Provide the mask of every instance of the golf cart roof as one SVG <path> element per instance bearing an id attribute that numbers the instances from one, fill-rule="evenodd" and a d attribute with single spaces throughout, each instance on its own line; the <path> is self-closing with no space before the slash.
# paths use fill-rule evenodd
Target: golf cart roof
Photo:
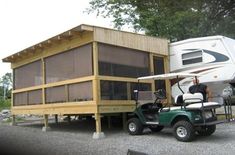
<path id="1" fill-rule="evenodd" d="M 147 79 L 160 80 L 171 79 L 180 78 L 193 77 L 197 77 L 201 75 L 197 74 L 191 73 L 180 72 L 178 73 L 170 73 L 157 75 L 149 76 L 139 77 L 138 80 L 149 80 Z"/>

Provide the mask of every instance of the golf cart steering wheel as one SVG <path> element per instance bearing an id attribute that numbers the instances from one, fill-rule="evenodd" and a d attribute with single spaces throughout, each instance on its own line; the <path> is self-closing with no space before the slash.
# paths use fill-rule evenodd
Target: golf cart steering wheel
<path id="1" fill-rule="evenodd" d="M 165 99 L 166 97 L 165 93 L 166 95 L 165 90 L 161 89 L 160 89 L 155 92 L 154 93 L 156 97 L 155 101 L 154 102 L 155 106 L 156 104 L 158 108 L 159 107 L 161 110 L 163 108 L 163 104 L 159 101 L 162 99 Z"/>
<path id="2" fill-rule="evenodd" d="M 166 99 L 166 91 L 163 89 L 159 89 L 155 92 L 154 93 L 156 97 L 156 99 Z"/>

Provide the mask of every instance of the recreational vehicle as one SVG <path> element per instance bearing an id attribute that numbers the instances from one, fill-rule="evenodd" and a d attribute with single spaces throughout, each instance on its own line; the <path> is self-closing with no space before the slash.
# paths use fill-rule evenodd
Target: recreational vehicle
<path id="1" fill-rule="evenodd" d="M 201 75 L 199 78 L 200 82 L 207 84 L 211 91 L 214 97 L 214 100 L 218 102 L 223 103 L 223 99 L 222 97 L 224 88 L 231 86 L 235 86 L 235 40 L 222 36 L 212 36 L 208 37 L 204 37 L 184 40 L 183 41 L 175 42 L 170 44 L 170 72 L 180 72 L 197 73 Z M 180 84 L 186 93 L 188 89 L 192 84 L 192 78 L 185 78 L 180 80 Z M 180 93 L 178 89 L 176 84 L 172 80 L 172 96 L 174 97 Z"/>

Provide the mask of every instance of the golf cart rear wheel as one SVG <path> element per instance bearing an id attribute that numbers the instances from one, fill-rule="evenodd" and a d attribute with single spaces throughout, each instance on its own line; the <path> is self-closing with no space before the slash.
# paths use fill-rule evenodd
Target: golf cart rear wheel
<path id="1" fill-rule="evenodd" d="M 216 125 L 212 125 L 208 126 L 202 127 L 202 129 L 197 131 L 200 136 L 208 136 L 212 135 L 215 131 L 216 129 Z"/>
<path id="2" fill-rule="evenodd" d="M 180 121 L 176 123 L 175 124 L 173 127 L 173 133 L 176 139 L 183 142 L 188 142 L 193 140 L 195 136 L 195 130 L 193 126 L 190 122 L 186 121 Z"/>
<path id="3" fill-rule="evenodd" d="M 149 126 L 149 129 L 153 132 L 160 132 L 164 127 L 165 126 L 156 125 L 153 125 Z"/>
<path id="4" fill-rule="evenodd" d="M 134 135 L 139 135 L 143 133 L 143 126 L 139 119 L 137 118 L 132 118 L 128 120 L 127 125 L 127 129 L 129 134 Z"/>

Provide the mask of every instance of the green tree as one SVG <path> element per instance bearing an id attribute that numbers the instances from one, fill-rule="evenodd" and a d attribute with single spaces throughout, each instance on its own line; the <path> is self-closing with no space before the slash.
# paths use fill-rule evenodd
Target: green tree
<path id="1" fill-rule="evenodd" d="M 12 83 L 12 74 L 10 73 L 6 73 L 5 75 L 0 78 L 0 97 L 4 99 L 9 98 L 11 97 Z"/>
<path id="2" fill-rule="evenodd" d="M 140 30 L 144 30 L 147 35 L 157 36 L 162 37 L 166 37 L 172 40 L 181 40 L 186 39 L 190 37 L 199 37 L 211 35 L 224 35 L 228 37 L 235 38 L 235 0 L 90 0 L 90 7 L 91 8 L 87 9 L 87 13 L 96 12 L 98 16 L 100 15 L 104 17 L 112 17 L 116 28 L 120 29 L 124 25 L 132 25 L 136 31 Z"/>

